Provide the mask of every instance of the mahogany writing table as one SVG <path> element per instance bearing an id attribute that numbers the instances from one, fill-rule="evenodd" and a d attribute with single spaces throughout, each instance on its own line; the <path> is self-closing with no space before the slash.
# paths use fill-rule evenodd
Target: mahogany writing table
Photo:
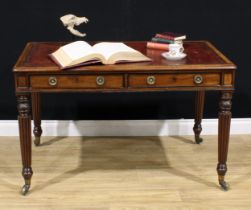
<path id="1" fill-rule="evenodd" d="M 23 195 L 29 191 L 31 178 L 33 173 L 31 166 L 31 120 L 33 117 L 34 125 L 35 145 L 39 145 L 42 132 L 40 114 L 40 94 L 45 93 L 76 92 L 86 93 L 87 92 L 141 92 L 174 91 L 196 91 L 195 106 L 195 119 L 194 130 L 196 144 L 201 142 L 200 134 L 202 129 L 201 126 L 204 104 L 205 91 L 219 91 L 221 95 L 219 102 L 219 109 L 218 120 L 219 124 L 218 137 L 218 159 L 217 170 L 219 183 L 223 189 L 227 190 L 228 186 L 224 179 L 227 169 L 227 158 L 229 139 L 231 115 L 231 101 L 234 88 L 234 82 L 236 66 L 207 41 L 192 41 L 183 43 L 187 57 L 178 61 L 169 61 L 160 56 L 163 51 L 146 49 L 146 42 L 125 42 L 125 43 L 152 58 L 152 62 L 135 63 L 111 65 L 94 65 L 78 67 L 66 70 L 61 70 L 49 59 L 48 54 L 53 52 L 65 43 L 51 42 L 40 42 L 28 43 L 13 69 L 15 80 L 15 88 L 17 99 L 18 115 L 22 161 L 23 167 L 22 174 L 25 180 L 25 184 L 22 189 Z"/>

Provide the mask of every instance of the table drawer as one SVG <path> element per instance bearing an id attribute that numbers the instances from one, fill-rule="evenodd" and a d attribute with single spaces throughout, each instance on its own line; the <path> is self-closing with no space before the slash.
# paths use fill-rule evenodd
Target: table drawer
<path id="1" fill-rule="evenodd" d="M 32 88 L 46 88 L 50 89 L 54 88 L 59 89 L 79 89 L 83 88 L 88 89 L 102 88 L 103 89 L 116 89 L 123 88 L 124 84 L 123 75 L 50 75 L 40 76 L 34 75 L 30 77 L 30 84 Z"/>
<path id="2" fill-rule="evenodd" d="M 220 77 L 221 79 L 220 73 L 212 73 L 208 74 L 204 73 L 206 74 L 135 74 L 129 75 L 129 87 L 135 88 L 148 87 L 169 87 L 182 86 L 186 87 L 197 86 L 215 86 L 220 85 Z"/>

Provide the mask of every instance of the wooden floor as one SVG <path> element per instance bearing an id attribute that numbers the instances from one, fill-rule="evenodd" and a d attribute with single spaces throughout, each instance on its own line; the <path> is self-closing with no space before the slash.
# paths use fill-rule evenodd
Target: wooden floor
<path id="1" fill-rule="evenodd" d="M 204 136 L 204 142 L 200 145 L 193 144 L 193 136 L 171 137 L 82 137 L 60 138 L 50 137 L 43 138 L 43 144 L 39 147 L 33 147 L 33 168 L 34 172 L 31 190 L 27 196 L 20 195 L 20 189 L 23 184 L 23 180 L 20 173 L 21 165 L 19 142 L 17 137 L 0 137 L 0 209 L 42 209 L 107 210 L 156 210 L 171 209 L 187 210 L 194 209 L 201 210 L 208 209 L 212 210 L 217 209 L 251 209 L 251 135 L 231 136 L 228 164 L 229 169 L 226 178 L 232 188 L 227 192 L 222 191 L 218 186 L 216 173 L 217 153 L 217 136 Z"/>

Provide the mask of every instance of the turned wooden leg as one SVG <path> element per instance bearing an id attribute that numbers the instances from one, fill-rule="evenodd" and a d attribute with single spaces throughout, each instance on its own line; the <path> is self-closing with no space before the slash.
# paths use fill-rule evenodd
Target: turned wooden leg
<path id="1" fill-rule="evenodd" d="M 25 184 L 22 189 L 22 194 L 24 195 L 29 191 L 31 179 L 33 172 L 31 166 L 31 151 L 32 147 L 31 140 L 31 120 L 30 109 L 31 111 L 30 104 L 30 95 L 28 94 L 24 94 L 22 95 L 18 95 L 17 98 L 18 105 L 17 106 L 19 115 L 18 116 L 19 127 L 20 143 L 23 167 L 22 174 L 24 178 Z"/>
<path id="2" fill-rule="evenodd" d="M 219 114 L 218 136 L 218 163 L 217 167 L 218 177 L 219 183 L 223 190 L 228 190 L 229 186 L 228 185 L 225 181 L 224 178 L 227 171 L 227 163 L 226 165 L 227 159 L 229 140 L 230 130 L 231 116 L 232 116 L 231 112 L 231 108 L 232 102 L 231 103 L 232 97 L 232 92 L 230 91 L 222 91 L 221 96 L 221 98 L 219 106 L 220 107 Z"/>
<path id="3" fill-rule="evenodd" d="M 196 92 L 195 105 L 195 123 L 193 129 L 195 136 L 195 141 L 198 145 L 199 144 L 204 140 L 200 137 L 200 134 L 202 130 L 201 122 L 203 117 L 204 105 L 205 95 L 205 91 L 198 91 Z"/>
<path id="4" fill-rule="evenodd" d="M 38 93 L 32 93 L 32 113 L 34 124 L 34 126 L 33 133 L 35 137 L 34 144 L 37 146 L 41 145 L 40 144 L 40 140 L 42 132 L 41 125 L 41 121 L 40 112 L 41 114 L 40 107 L 40 94 Z"/>

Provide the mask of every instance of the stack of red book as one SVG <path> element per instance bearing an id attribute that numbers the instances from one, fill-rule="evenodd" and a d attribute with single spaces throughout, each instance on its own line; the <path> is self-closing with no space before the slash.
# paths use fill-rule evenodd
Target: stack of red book
<path id="1" fill-rule="evenodd" d="M 186 35 L 177 33 L 169 32 L 163 32 L 161 33 L 156 33 L 156 35 L 151 39 L 152 40 L 147 42 L 147 48 L 154 49 L 163 50 L 168 51 L 169 47 L 169 44 L 178 43 L 176 42 L 181 42 L 186 39 Z"/>

